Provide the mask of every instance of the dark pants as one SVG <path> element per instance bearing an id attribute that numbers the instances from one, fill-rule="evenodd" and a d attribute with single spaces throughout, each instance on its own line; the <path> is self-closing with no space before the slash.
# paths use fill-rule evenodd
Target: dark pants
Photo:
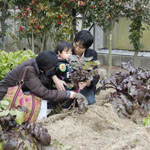
<path id="1" fill-rule="evenodd" d="M 94 90 L 90 88 L 86 87 L 82 90 L 81 91 L 80 93 L 84 95 L 87 99 L 88 103 L 88 105 L 91 105 L 95 103 L 96 101 L 95 102 L 95 97 Z"/>

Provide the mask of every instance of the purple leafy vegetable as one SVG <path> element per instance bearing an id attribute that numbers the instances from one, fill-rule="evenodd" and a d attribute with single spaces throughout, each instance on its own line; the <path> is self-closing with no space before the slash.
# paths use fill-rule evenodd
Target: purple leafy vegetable
<path id="1" fill-rule="evenodd" d="M 100 90 L 104 90 L 108 88 L 112 88 L 116 90 L 116 91 L 110 94 L 108 98 L 108 102 L 110 102 L 113 106 L 115 110 L 121 118 L 122 117 L 130 117 L 131 114 L 133 114 L 134 110 L 138 110 L 139 111 L 141 115 L 146 116 L 150 111 L 150 88 L 149 90 L 150 82 L 150 71 L 145 70 L 141 68 L 135 68 L 129 63 L 122 63 L 122 68 L 126 70 L 127 71 L 121 72 L 117 72 L 113 74 L 109 77 L 108 78 L 101 81 L 101 85 L 98 89 L 100 92 Z"/>

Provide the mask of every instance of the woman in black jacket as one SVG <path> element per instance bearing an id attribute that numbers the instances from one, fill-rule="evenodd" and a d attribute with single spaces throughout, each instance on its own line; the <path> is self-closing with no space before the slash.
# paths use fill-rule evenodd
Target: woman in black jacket
<path id="1" fill-rule="evenodd" d="M 54 70 L 57 64 L 58 60 L 56 54 L 53 52 L 48 50 L 44 50 L 46 51 L 41 52 L 37 57 L 26 61 L 16 67 L 7 74 L 1 82 L 0 80 L 0 100 L 2 100 L 5 95 L 6 94 L 9 87 L 11 87 L 16 86 L 17 82 L 18 82 L 24 68 L 27 67 L 27 69 L 24 82 L 23 87 L 22 86 L 23 91 L 30 91 L 37 96 L 49 101 L 55 101 L 62 102 L 66 100 L 64 99 L 71 98 L 71 99 L 75 98 L 76 94 L 75 92 L 71 91 L 66 91 L 50 90 L 51 84 L 49 81 L 50 81 L 47 77 L 47 73 L 52 76 L 54 75 Z"/>

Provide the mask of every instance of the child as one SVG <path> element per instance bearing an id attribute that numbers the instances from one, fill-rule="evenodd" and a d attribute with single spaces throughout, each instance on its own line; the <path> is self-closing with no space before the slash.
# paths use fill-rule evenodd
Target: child
<path id="1" fill-rule="evenodd" d="M 56 67 L 55 70 L 55 74 L 59 79 L 63 80 L 66 84 L 65 89 L 70 90 L 74 90 L 72 83 L 71 85 L 70 77 L 70 73 L 72 70 L 72 68 L 69 62 L 69 57 L 72 55 L 73 47 L 72 43 L 67 42 L 63 41 L 65 42 L 60 42 L 57 47 L 56 46 L 55 53 L 56 53 L 58 58 L 58 62 Z M 58 102 L 48 102 L 48 109 L 52 109 L 56 107 L 57 103 Z M 51 88 L 56 89 L 55 83 L 53 83 L 53 87 Z"/>
<path id="2" fill-rule="evenodd" d="M 70 73 L 72 70 L 72 68 L 69 62 L 69 57 L 72 55 L 73 47 L 72 43 L 66 42 L 63 42 L 59 43 L 55 50 L 56 55 L 57 53 L 58 59 L 58 63 L 55 69 L 55 73 L 59 79 L 60 79 L 66 82 L 67 84 L 65 88 L 68 90 L 73 90 L 73 85 L 71 84 L 70 77 Z M 56 89 L 56 86 L 55 87 Z"/>

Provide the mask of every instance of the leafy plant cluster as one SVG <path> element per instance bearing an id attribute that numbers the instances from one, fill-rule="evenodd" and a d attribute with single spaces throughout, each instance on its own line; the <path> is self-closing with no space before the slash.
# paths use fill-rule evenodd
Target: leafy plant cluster
<path id="1" fill-rule="evenodd" d="M 122 67 L 127 70 L 123 72 L 118 72 L 114 74 L 113 74 L 109 77 L 108 78 L 101 81 L 101 85 L 100 89 L 112 88 L 115 89 L 115 92 L 111 93 L 108 98 L 108 102 L 110 102 L 120 117 L 129 117 L 133 114 L 135 110 L 138 110 L 142 116 L 146 116 L 150 111 L 150 71 L 145 70 L 141 68 L 134 68 L 129 62 L 127 63 L 122 63 Z"/>
<path id="2" fill-rule="evenodd" d="M 148 8 L 149 1 L 145 0 L 146 1 L 141 1 L 139 0 L 135 2 L 133 9 L 128 10 L 126 10 L 130 12 L 125 14 L 131 19 L 130 29 L 129 32 L 130 33 L 129 36 L 130 42 L 133 46 L 135 51 L 134 58 L 134 66 L 136 66 L 137 57 L 138 53 L 140 50 L 140 49 L 144 47 L 144 45 L 140 42 L 142 41 L 140 41 L 143 35 L 143 31 L 146 30 L 146 26 L 148 29 L 150 15 L 149 10 L 150 12 L 149 6 Z"/>
<path id="3" fill-rule="evenodd" d="M 75 87 L 76 91 L 76 92 L 80 92 L 79 86 L 79 82 L 86 82 L 88 80 L 93 80 L 93 77 L 99 76 L 99 71 L 96 69 L 94 68 L 97 67 L 99 65 L 99 61 L 94 61 L 93 62 L 92 57 L 86 58 L 87 57 L 82 57 L 80 60 L 79 57 L 77 55 L 74 55 L 70 56 L 70 63 L 72 67 L 72 71 L 73 70 L 70 74 L 70 78 L 71 84 L 67 86 L 71 86 Z M 48 116 L 58 113 L 62 112 L 63 110 L 63 108 L 67 108 L 67 110 L 78 110 L 75 112 L 79 113 L 83 113 L 87 111 L 87 107 L 88 103 L 86 97 L 81 94 L 82 93 L 77 93 L 77 95 L 75 99 L 71 101 L 70 99 L 65 101 L 65 102 L 57 104 L 56 108 L 54 108 Z M 73 109 L 76 108 L 78 109 Z"/>
<path id="4" fill-rule="evenodd" d="M 130 10 L 130 15 L 131 17 L 130 16 L 131 21 L 132 21 L 130 25 L 130 29 L 129 31 L 130 33 L 129 38 L 135 49 L 136 50 L 138 51 L 141 47 L 140 43 L 140 39 L 142 36 L 142 31 L 146 29 L 143 26 L 142 22 L 146 22 L 145 18 L 146 20 L 148 17 L 148 9 L 145 8 L 144 5 L 141 4 L 144 2 L 140 1 L 137 1 L 134 6 L 134 9 Z M 129 14 L 127 14 L 127 18 L 128 16 Z M 147 5 L 146 3 L 145 5 Z"/>
<path id="5" fill-rule="evenodd" d="M 28 59 L 32 58 L 36 56 L 31 50 L 28 50 L 24 51 L 20 50 L 13 52 L 8 52 L 0 50 L 0 71 L 1 69 L 0 76 L 0 80 L 2 80 L 7 73 L 15 67 Z"/>
<path id="6" fill-rule="evenodd" d="M 41 51 L 43 51 L 42 45 L 46 47 L 46 43 L 49 40 L 53 41 L 56 45 L 60 40 L 70 40 L 70 36 L 72 33 L 71 29 L 72 25 L 71 23 L 72 21 L 72 15 L 69 15 L 73 12 L 68 11 L 68 7 L 64 5 L 66 5 L 64 1 L 57 0 L 55 1 L 32 0 L 25 2 L 23 1 L 25 0 L 14 0 L 14 4 L 19 7 L 20 11 L 17 15 L 17 20 L 21 20 L 21 23 L 19 29 L 19 34 L 28 39 L 28 44 L 31 45 L 31 34 L 35 36 L 33 37 L 40 42 L 41 42 Z"/>
<path id="7" fill-rule="evenodd" d="M 47 129 L 46 129 L 41 126 L 34 123 L 30 124 L 28 123 L 24 123 L 24 112 L 22 107 L 16 108 L 12 109 L 14 110 L 9 110 L 8 107 L 8 102 L 6 101 L 1 101 L 0 104 L 0 146 L 1 150 L 5 149 L 14 150 L 38 150 L 42 150 L 42 146 L 47 146 L 50 144 L 51 138 L 49 134 L 48 133 Z"/>
<path id="8" fill-rule="evenodd" d="M 83 57 L 79 58 L 78 56 L 74 55 L 73 54 L 70 58 L 70 63 L 73 69 L 73 71 L 71 73 L 70 78 L 71 82 L 75 85 L 76 89 L 78 89 L 78 83 L 81 82 L 86 82 L 88 80 L 93 80 L 93 77 L 98 77 L 99 75 L 99 73 L 97 69 L 95 68 L 101 63 L 97 60 L 95 61 L 91 60 L 94 58 L 92 57 L 87 57 L 89 58 Z"/>
<path id="9" fill-rule="evenodd" d="M 124 16 L 124 12 L 126 8 L 126 4 L 130 4 L 131 0 L 94 0 L 93 3 L 95 7 L 95 9 L 91 9 L 89 13 L 89 18 L 90 16 L 92 17 L 92 21 L 96 23 L 101 27 L 102 27 L 104 31 L 111 31 L 113 27 L 115 22 L 119 22 L 120 17 Z"/>

